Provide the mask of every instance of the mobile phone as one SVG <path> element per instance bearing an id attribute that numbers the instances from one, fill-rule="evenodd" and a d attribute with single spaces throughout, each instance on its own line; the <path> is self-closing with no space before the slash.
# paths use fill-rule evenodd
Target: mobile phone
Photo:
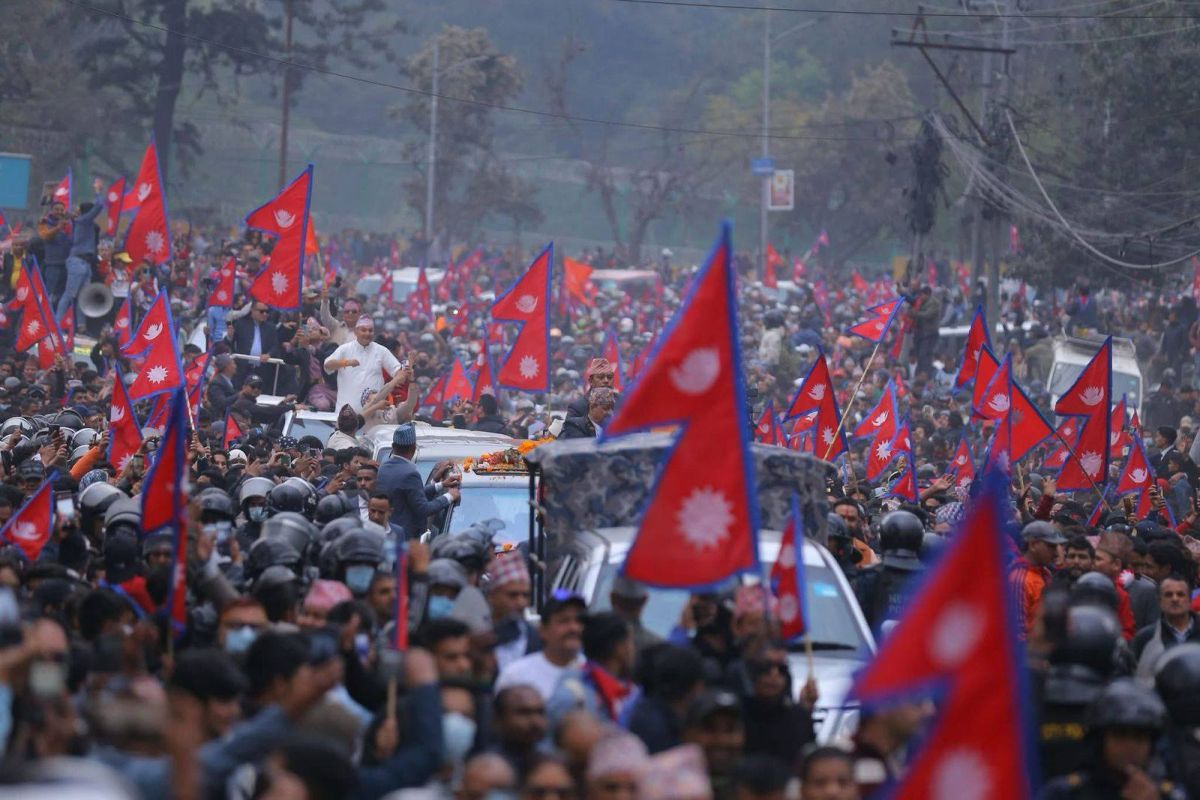
<path id="1" fill-rule="evenodd" d="M 286 467 L 291 466 L 292 462 L 292 457 L 288 454 L 285 453 L 280 455 L 278 460 L 279 464 Z"/>
<path id="2" fill-rule="evenodd" d="M 76 511 L 73 497 L 70 492 L 60 492 L 56 494 L 56 514 L 60 519 L 69 520 L 74 518 Z"/>
<path id="3" fill-rule="evenodd" d="M 318 665 L 328 662 L 338 656 L 338 639 L 334 633 L 324 630 L 309 632 L 309 664 Z"/>

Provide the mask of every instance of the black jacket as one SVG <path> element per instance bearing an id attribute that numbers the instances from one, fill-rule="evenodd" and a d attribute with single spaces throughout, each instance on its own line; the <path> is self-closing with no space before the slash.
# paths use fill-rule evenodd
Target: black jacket
<path id="1" fill-rule="evenodd" d="M 238 393 L 230 379 L 225 375 L 218 373 L 209 382 L 207 392 L 207 400 L 215 415 L 222 416 L 235 401 Z"/>
<path id="2" fill-rule="evenodd" d="M 595 426 L 589 417 L 584 416 L 580 417 L 567 417 L 564 421 L 560 434 L 557 439 L 591 438 L 595 438 L 597 434 Z"/>
<path id="3" fill-rule="evenodd" d="M 472 429 L 476 431 L 490 432 L 500 434 L 511 435 L 511 430 L 507 422 L 500 415 L 484 415 L 478 419 Z"/>
<path id="4" fill-rule="evenodd" d="M 248 315 L 234 321 L 234 352 L 240 354 L 250 354 L 254 338 L 255 322 Z M 279 357 L 281 353 L 281 345 L 278 331 L 275 325 L 269 322 L 265 322 L 260 325 L 261 353 L 275 357 Z"/>
<path id="5" fill-rule="evenodd" d="M 748 697 L 743 700 L 745 731 L 745 754 L 771 755 L 788 765 L 795 765 L 802 749 L 815 739 L 811 714 L 803 705 L 768 701 L 753 697 Z"/>

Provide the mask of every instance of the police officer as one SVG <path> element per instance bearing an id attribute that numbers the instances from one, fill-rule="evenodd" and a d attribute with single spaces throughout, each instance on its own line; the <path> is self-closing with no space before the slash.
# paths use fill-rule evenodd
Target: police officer
<path id="1" fill-rule="evenodd" d="M 916 515 L 908 511 L 898 510 L 886 514 L 880 522 L 881 563 L 861 570 L 856 588 L 860 604 L 869 624 L 876 629 L 885 621 L 899 619 L 902 612 L 908 585 L 925 569 L 920 557 L 925 532 L 924 526 Z"/>
<path id="2" fill-rule="evenodd" d="M 1167 716 L 1163 702 L 1155 692 L 1139 685 L 1133 679 L 1120 678 L 1108 685 L 1092 703 L 1085 718 L 1089 730 L 1084 741 L 1089 754 L 1085 769 L 1061 776 L 1047 784 L 1041 795 L 1042 800 L 1123 800 L 1127 798 L 1163 798 L 1181 800 L 1187 796 L 1183 788 L 1165 779 L 1165 769 L 1154 753 L 1154 744 L 1166 726 Z"/>
<path id="3" fill-rule="evenodd" d="M 1180 782 L 1192 797 L 1200 797 L 1200 643 L 1183 643 L 1171 648 L 1157 663 L 1155 686 L 1168 710 L 1169 722 L 1163 744 L 1164 758 L 1171 776 Z"/>
<path id="4" fill-rule="evenodd" d="M 1043 777 L 1048 779 L 1079 770 L 1084 766 L 1087 754 L 1084 739 L 1086 728 L 1084 722 L 1087 710 L 1104 688 L 1114 671 L 1113 655 L 1121 632 L 1114 613 L 1105 608 L 1091 605 L 1079 605 L 1066 611 L 1065 637 L 1049 654 L 1049 668 L 1041 689 L 1038 745 Z"/>
<path id="5" fill-rule="evenodd" d="M 268 518 L 267 496 L 276 485 L 268 478 L 256 476 L 247 479 L 242 483 L 238 491 L 238 503 L 243 520 L 237 531 L 237 538 L 240 546 L 244 552 L 259 538 L 262 523 Z"/>

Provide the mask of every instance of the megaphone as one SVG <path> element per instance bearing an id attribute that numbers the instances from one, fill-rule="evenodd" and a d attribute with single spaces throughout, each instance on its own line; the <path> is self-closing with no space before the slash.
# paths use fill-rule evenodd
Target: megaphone
<path id="1" fill-rule="evenodd" d="M 84 315 L 89 318 L 97 318 L 105 316 L 113 308 L 114 302 L 113 294 L 107 285 L 101 282 L 93 282 L 86 285 L 80 292 L 77 298 L 77 305 Z"/>

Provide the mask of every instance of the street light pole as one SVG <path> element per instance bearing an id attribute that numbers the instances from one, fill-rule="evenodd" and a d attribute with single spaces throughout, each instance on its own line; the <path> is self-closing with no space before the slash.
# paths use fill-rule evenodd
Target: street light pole
<path id="1" fill-rule="evenodd" d="M 425 236 L 427 248 L 432 246 L 433 228 L 434 198 L 438 106 L 439 98 L 439 41 L 435 36 L 433 45 L 431 95 L 430 124 L 428 148 L 427 179 L 425 225 Z"/>
<path id="2" fill-rule="evenodd" d="M 766 10 L 762 13 L 764 18 L 763 43 L 762 137 L 761 146 L 761 155 L 764 160 L 769 158 L 770 96 L 771 12 Z M 765 276 L 767 268 L 768 227 L 768 208 L 771 177 L 769 173 L 763 175 L 760 203 L 760 276 Z"/>

